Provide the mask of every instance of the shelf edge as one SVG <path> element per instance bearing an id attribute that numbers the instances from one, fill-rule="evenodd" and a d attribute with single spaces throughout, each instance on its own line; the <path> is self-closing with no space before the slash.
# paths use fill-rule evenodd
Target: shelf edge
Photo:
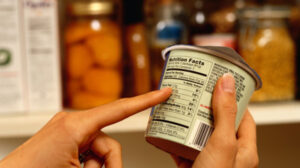
<path id="1" fill-rule="evenodd" d="M 294 101 L 290 102 L 277 103 L 261 104 L 250 104 L 249 109 L 254 118 L 255 121 L 258 126 L 274 124 L 281 124 L 300 123 L 300 102 Z M 27 115 L 5 116 L 0 116 L 0 138 L 10 138 L 25 137 L 29 137 L 36 133 L 40 129 L 51 119 L 54 114 L 47 114 L 43 115 Z M 128 118 L 120 122 L 105 128 L 102 130 L 108 133 L 115 133 L 138 132 L 145 131 L 147 126 L 148 120 L 150 113 L 150 109 L 149 109 Z"/>

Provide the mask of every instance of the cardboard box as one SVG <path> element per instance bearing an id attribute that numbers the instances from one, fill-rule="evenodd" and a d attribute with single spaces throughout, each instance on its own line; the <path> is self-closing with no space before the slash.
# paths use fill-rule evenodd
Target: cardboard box
<path id="1" fill-rule="evenodd" d="M 58 21 L 58 9 L 57 0 L 5 0 L 0 1 L 0 19 L 3 23 L 0 23 L 0 107 L 0 113 L 47 113 L 60 111 L 62 107 L 61 83 L 60 74 L 59 40 L 58 29 L 59 31 Z"/>

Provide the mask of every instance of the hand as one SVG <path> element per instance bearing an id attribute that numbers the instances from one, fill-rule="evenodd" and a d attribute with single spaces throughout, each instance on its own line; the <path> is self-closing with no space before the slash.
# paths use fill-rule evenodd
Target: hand
<path id="1" fill-rule="evenodd" d="M 71 113 L 61 112 L 56 115 L 35 135 L 0 162 L 0 167 L 7 168 L 39 168 L 43 167 L 52 168 L 80 168 L 80 163 L 78 158 L 79 154 L 90 149 L 93 154 L 88 157 L 85 163 L 85 168 L 98 167 L 102 167 L 104 164 L 106 168 L 122 168 L 121 148 L 120 144 L 102 132 L 100 130 L 104 127 L 122 120 L 138 112 L 148 108 L 164 101 L 171 95 L 171 88 L 167 88 L 159 91 L 150 92 L 150 93 L 132 98 L 122 99 L 112 103 L 90 110 Z"/>
<path id="2" fill-rule="evenodd" d="M 251 115 L 247 109 L 245 113 L 238 130 L 237 135 L 235 131 L 235 119 L 237 111 L 236 98 L 235 93 L 234 78 L 230 75 L 227 74 L 220 78 L 215 87 L 212 104 L 213 107 L 214 123 L 215 128 L 204 149 L 198 156 L 194 162 L 189 161 L 179 157 L 173 156 L 174 159 L 179 168 L 220 168 L 218 167 L 227 168 L 254 168 L 258 166 L 258 158 L 256 140 L 256 125 Z"/>

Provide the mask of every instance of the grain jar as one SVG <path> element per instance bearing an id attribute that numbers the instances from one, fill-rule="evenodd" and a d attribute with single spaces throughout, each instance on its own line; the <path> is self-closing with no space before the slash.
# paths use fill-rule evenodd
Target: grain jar
<path id="1" fill-rule="evenodd" d="M 294 99 L 295 93 L 295 48 L 294 43 L 289 33 L 285 19 L 286 20 L 289 16 L 289 8 L 280 7 L 264 6 L 266 7 L 248 8 L 240 12 L 239 17 L 240 26 L 239 31 L 239 51 L 249 65 L 255 69 L 260 75 L 264 84 L 262 88 L 253 95 L 252 100 L 254 102 L 288 100 Z"/>

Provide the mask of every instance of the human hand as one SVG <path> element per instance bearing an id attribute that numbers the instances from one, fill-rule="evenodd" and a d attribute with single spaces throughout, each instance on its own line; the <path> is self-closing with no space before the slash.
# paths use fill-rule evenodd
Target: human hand
<path id="1" fill-rule="evenodd" d="M 199 154 L 194 162 L 186 160 L 177 156 L 173 156 L 176 163 L 179 168 L 220 168 L 218 167 L 227 168 L 253 168 L 258 167 L 258 158 L 256 140 L 256 125 L 251 115 L 247 109 L 245 113 L 240 125 L 237 134 L 235 131 L 235 121 L 237 110 L 234 80 L 232 76 L 227 74 L 218 80 L 214 91 L 212 104 L 214 119 L 214 130 L 205 147 Z"/>
<path id="2" fill-rule="evenodd" d="M 104 133 L 100 131 L 104 127 L 122 120 L 138 112 L 160 103 L 166 100 L 172 92 L 170 88 L 166 88 L 159 91 L 150 92 L 150 93 L 132 98 L 121 99 L 115 102 L 89 110 L 71 113 L 61 112 L 56 115 L 35 135 L 5 158 L 0 163 L 0 167 L 7 168 L 39 168 L 43 167 L 52 168 L 80 168 L 80 162 L 78 158 L 79 154 L 88 150 L 92 150 L 92 155 L 90 155 L 85 163 L 85 168 L 102 167 L 104 164 L 106 168 L 122 168 L 121 146 L 117 141 L 111 138 Z"/>

